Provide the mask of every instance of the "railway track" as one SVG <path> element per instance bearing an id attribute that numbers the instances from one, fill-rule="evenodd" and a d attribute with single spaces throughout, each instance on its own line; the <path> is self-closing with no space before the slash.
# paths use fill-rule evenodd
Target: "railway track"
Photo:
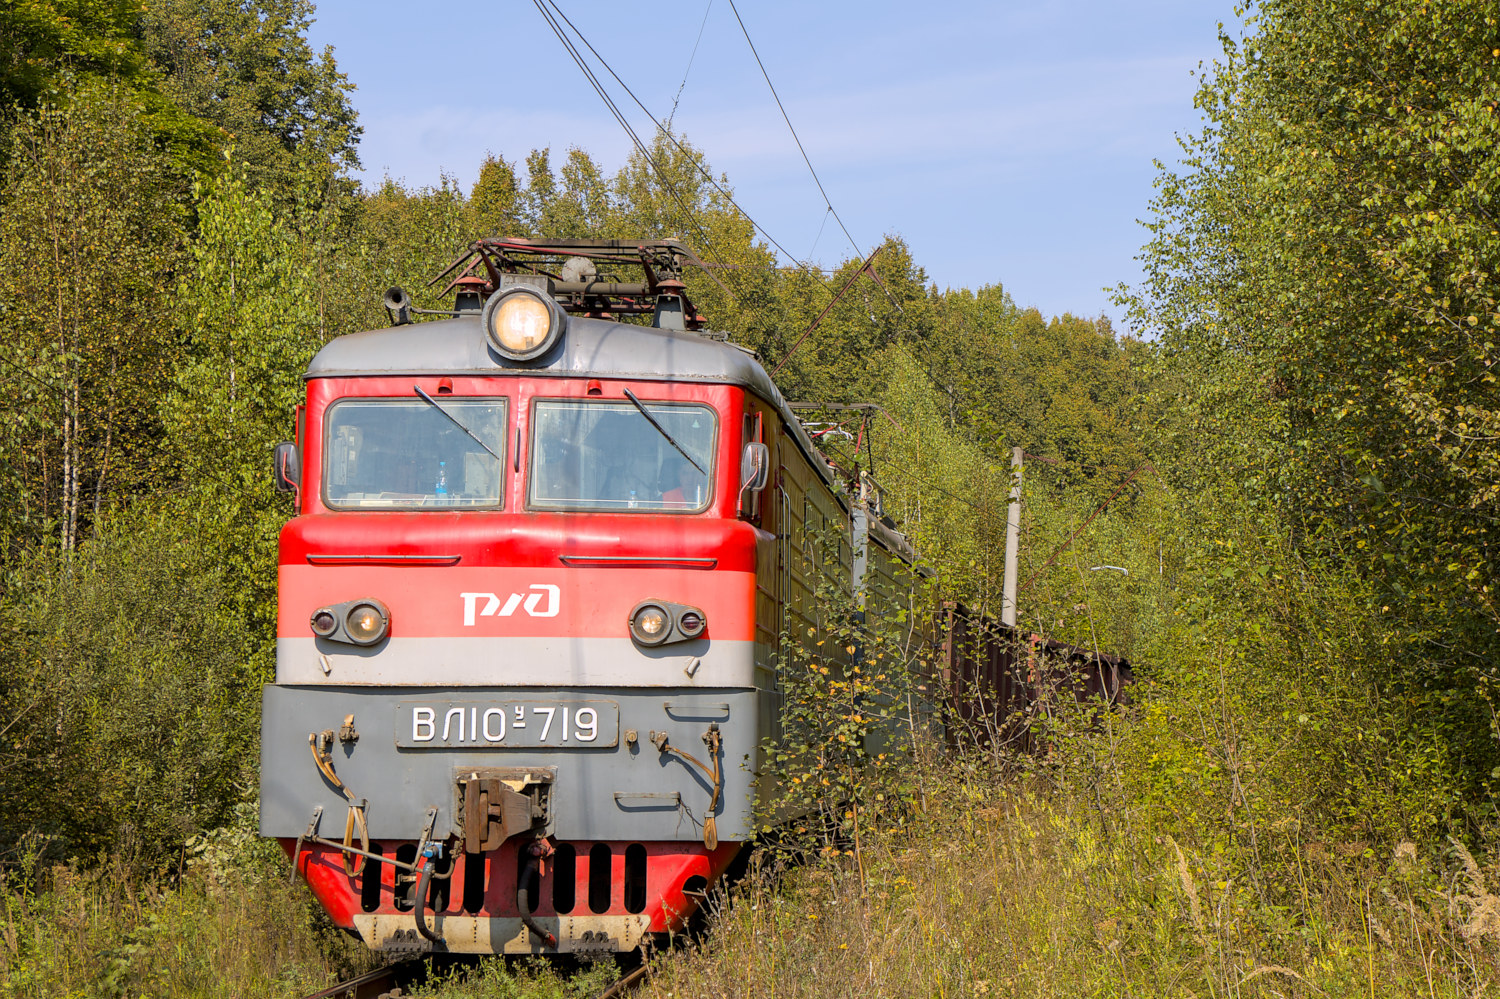
<path id="1" fill-rule="evenodd" d="M 407 994 L 405 990 L 425 980 L 428 965 L 424 959 L 413 959 L 392 964 L 355 977 L 303 997 L 303 999 L 401 999 Z M 644 979 L 649 967 L 643 963 L 616 980 L 597 995 L 595 999 L 619 999 Z"/>
<path id="2" fill-rule="evenodd" d="M 395 999 L 403 994 L 404 989 L 418 981 L 425 979 L 426 971 L 426 961 L 415 959 L 395 963 L 355 977 L 308 995 L 303 999 Z"/>
<path id="3" fill-rule="evenodd" d="M 645 963 L 627 973 L 600 993 L 595 999 L 615 999 L 622 996 L 642 980 L 646 975 L 649 969 Z"/>

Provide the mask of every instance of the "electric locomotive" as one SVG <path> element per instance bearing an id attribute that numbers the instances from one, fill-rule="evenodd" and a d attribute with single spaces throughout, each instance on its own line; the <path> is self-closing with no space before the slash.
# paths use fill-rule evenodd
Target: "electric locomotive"
<path id="1" fill-rule="evenodd" d="M 905 545 L 866 490 L 850 489 L 824 460 L 754 355 L 703 329 L 680 275 L 692 253 L 675 242 L 481 240 L 448 272 L 457 302 L 448 318 L 412 324 L 410 300 L 394 288 L 386 297 L 397 325 L 333 339 L 310 362 L 295 440 L 277 447 L 277 483 L 297 495 L 297 513 L 280 534 L 276 680 L 264 688 L 260 831 L 279 840 L 333 921 L 384 952 L 519 953 L 631 951 L 649 935 L 678 930 L 752 836 L 759 746 L 776 732 L 782 688 L 775 667 L 781 637 L 816 629 L 812 540 L 832 530 L 846 538 L 837 565 L 850 587 L 898 595 Z M 629 264 L 645 276 L 630 284 L 613 273 Z"/>

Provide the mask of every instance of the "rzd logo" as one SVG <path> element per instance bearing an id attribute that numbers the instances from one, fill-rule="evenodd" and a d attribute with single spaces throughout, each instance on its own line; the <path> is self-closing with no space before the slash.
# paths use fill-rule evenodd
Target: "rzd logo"
<path id="1" fill-rule="evenodd" d="M 524 610 L 527 615 L 544 618 L 558 616 L 560 602 L 558 585 L 550 584 L 531 584 L 529 593 L 512 593 L 502 602 L 498 594 L 483 592 L 467 592 L 459 594 L 464 602 L 464 626 L 475 626 L 476 617 L 511 617 L 518 608 Z M 479 604 L 480 600 L 484 601 L 483 608 Z"/>

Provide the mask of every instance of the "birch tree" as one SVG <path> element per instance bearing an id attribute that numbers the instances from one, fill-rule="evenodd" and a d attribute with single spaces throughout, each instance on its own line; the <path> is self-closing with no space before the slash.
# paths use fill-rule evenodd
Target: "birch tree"
<path id="1" fill-rule="evenodd" d="M 73 549 L 113 496 L 150 482 L 160 470 L 156 401 L 170 375 L 176 348 L 164 301 L 182 246 L 181 216 L 166 167 L 132 105 L 118 92 L 99 90 L 80 95 L 65 109 L 46 108 L 20 125 L 14 135 L 0 221 L 0 319 L 0 410 L 5 416 L 0 436 L 0 474 L 14 499 L 3 508 L 12 541 L 52 535 L 65 551 Z"/>

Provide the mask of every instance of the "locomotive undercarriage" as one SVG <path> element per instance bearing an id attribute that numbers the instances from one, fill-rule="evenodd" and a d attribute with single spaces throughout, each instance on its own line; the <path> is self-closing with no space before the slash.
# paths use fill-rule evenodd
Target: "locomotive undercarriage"
<path id="1" fill-rule="evenodd" d="M 413 879 L 389 861 L 403 863 L 416 856 L 416 843 L 371 844 L 387 861 L 370 861 L 353 877 L 345 872 L 341 850 L 327 846 L 304 847 L 296 868 L 337 923 L 357 932 L 369 947 L 395 955 L 434 951 L 481 954 L 599 953 L 634 950 L 646 936 L 679 929 L 701 902 L 706 888 L 719 878 L 740 850 L 740 842 L 724 842 L 711 852 L 700 844 L 568 841 L 552 844 L 555 852 L 541 873 L 528 871 L 529 841 L 519 838 L 484 854 L 452 853 L 436 863 L 438 872 L 447 876 L 432 882 L 424 899 L 422 922 L 441 942 L 432 942 L 418 931 Z M 525 902 L 529 920 L 523 920 L 518 904 Z M 283 840 L 283 847 L 292 853 L 295 840 Z"/>
<path id="2" fill-rule="evenodd" d="M 622 951 L 636 948 L 646 934 L 678 930 L 751 835 L 752 756 L 757 742 L 757 691 L 606 688 L 347 688 L 268 685 L 263 694 L 262 833 L 278 838 L 336 924 L 358 933 L 373 949 L 398 952 L 527 953 Z M 553 728 L 540 746 L 473 744 L 472 736 L 499 735 L 500 711 L 511 721 L 530 712 L 570 726 L 568 747 Z M 580 749 L 579 734 L 595 736 Z"/>

